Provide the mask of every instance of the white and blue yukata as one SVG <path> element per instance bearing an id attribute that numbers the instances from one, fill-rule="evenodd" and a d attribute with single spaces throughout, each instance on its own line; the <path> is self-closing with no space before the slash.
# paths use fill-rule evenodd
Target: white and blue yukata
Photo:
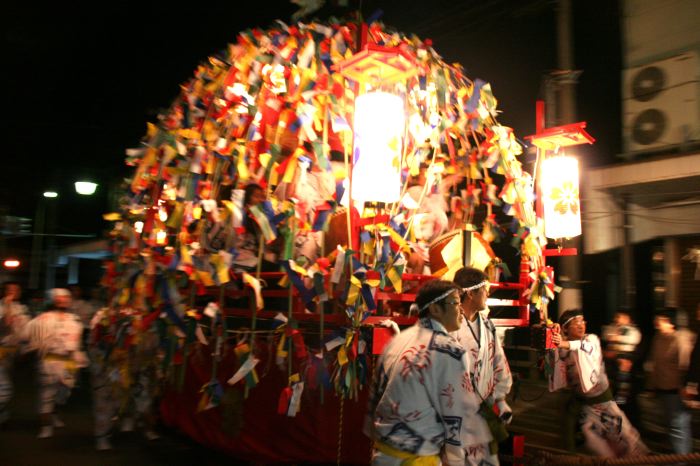
<path id="1" fill-rule="evenodd" d="M 595 334 L 587 334 L 583 339 L 569 341 L 570 348 L 553 350 L 548 355 L 550 364 L 553 370 L 549 377 L 549 390 L 554 391 L 564 388 L 570 388 L 581 405 L 580 426 L 585 439 L 587 448 L 597 455 L 603 457 L 621 457 L 647 454 L 648 450 L 640 438 L 639 434 L 612 398 L 604 365 L 600 341 Z"/>
<path id="2" fill-rule="evenodd" d="M 449 450 L 452 461 L 443 464 L 464 465 L 464 453 L 460 432 L 470 420 L 470 413 L 475 409 L 471 398 L 467 396 L 469 357 L 459 343 L 449 335 L 441 324 L 425 316 L 413 326 L 403 331 L 389 342 L 379 360 L 370 394 L 368 421 L 365 431 L 374 441 L 372 465 L 389 465 L 410 464 L 418 460 L 420 464 L 440 464 L 440 454 Z"/>
<path id="3" fill-rule="evenodd" d="M 498 400 L 504 400 L 511 388 L 512 382 L 512 375 L 504 352 L 496 333 L 495 326 L 488 317 L 488 309 L 477 313 L 475 321 L 469 322 L 463 315 L 460 329 L 450 333 L 468 353 L 470 362 L 468 395 L 470 399 L 469 405 L 476 405 L 470 413 L 470 422 L 462 429 L 461 440 L 465 450 L 465 460 L 463 464 L 472 465 L 495 466 L 499 464 L 497 453 L 491 452 L 489 445 L 493 440 L 493 436 L 485 419 L 477 412 L 482 400 L 491 406 Z"/>

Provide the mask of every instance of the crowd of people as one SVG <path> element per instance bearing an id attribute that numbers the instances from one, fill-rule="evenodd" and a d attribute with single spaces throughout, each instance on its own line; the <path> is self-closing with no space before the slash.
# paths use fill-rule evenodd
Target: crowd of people
<path id="1" fill-rule="evenodd" d="M 415 325 L 401 332 L 386 345 L 375 369 L 365 430 L 373 441 L 373 465 L 421 464 L 498 465 L 498 444 L 508 437 L 507 426 L 513 417 L 507 400 L 513 379 L 486 302 L 491 289 L 487 275 L 479 269 L 464 266 L 451 281 L 432 279 L 419 288 L 412 312 L 419 316 Z M 153 405 L 160 379 L 157 336 L 150 328 L 152 317 L 129 309 L 115 310 L 81 299 L 79 288 L 51 290 L 44 311 L 34 315 L 20 302 L 21 288 L 17 283 L 6 283 L 0 306 L 0 425 L 10 418 L 8 406 L 13 394 L 12 365 L 25 354 L 35 353 L 37 362 L 39 439 L 51 437 L 63 423 L 59 414 L 77 380 L 80 369 L 89 367 L 93 401 L 95 442 L 97 450 L 111 449 L 110 436 L 119 421 L 122 430 L 132 430 L 138 424 L 147 439 L 156 439 Z M 692 453 L 692 409 L 700 407 L 697 388 L 700 381 L 700 350 L 695 333 L 688 330 L 688 317 L 675 308 L 662 308 L 654 317 L 655 330 L 646 357 L 641 356 L 642 334 L 628 310 L 620 310 L 598 336 L 588 332 L 584 313 L 577 309 L 564 311 L 552 329 L 555 348 L 547 353 L 549 391 L 567 389 L 572 395 L 562 418 L 563 445 L 575 451 L 575 433 L 579 430 L 590 453 L 603 457 L 627 457 L 650 453 L 635 425 L 639 423 L 639 408 L 635 402 L 642 386 L 655 394 L 665 418 L 669 440 L 675 454 Z M 643 367 L 646 379 L 639 378 L 638 367 Z"/>
<path id="2" fill-rule="evenodd" d="M 466 266 L 456 273 L 453 282 L 441 280 L 428 281 L 418 291 L 415 303 L 418 319 L 417 323 L 391 340 L 380 357 L 374 376 L 365 431 L 374 442 L 372 464 L 379 465 L 423 464 L 472 465 L 498 465 L 498 444 L 508 436 L 505 425 L 512 420 L 512 411 L 505 398 L 511 388 L 512 376 L 493 324 L 489 319 L 486 303 L 490 290 L 489 279 L 483 271 Z"/>
<path id="3" fill-rule="evenodd" d="M 415 325 L 403 331 L 388 344 L 378 362 L 372 389 L 365 431 L 373 441 L 373 465 L 419 464 L 474 465 L 498 465 L 497 446 L 508 435 L 505 427 L 513 416 L 506 400 L 512 381 L 507 361 L 488 314 L 489 281 L 483 271 L 466 267 L 457 272 L 453 282 L 435 280 L 427 282 L 419 289 L 414 306 L 419 319 Z M 635 426 L 640 418 L 636 399 L 642 386 L 655 395 L 662 409 L 670 443 L 674 454 L 692 453 L 691 409 L 699 407 L 697 396 L 700 379 L 700 350 L 682 312 L 672 308 L 658 310 L 654 320 L 655 331 L 646 357 L 640 356 L 641 333 L 628 310 L 617 311 L 612 324 L 603 329 L 602 339 L 587 331 L 584 313 L 578 309 L 564 311 L 552 329 L 555 348 L 547 353 L 546 364 L 550 391 L 567 390 L 572 395 L 562 417 L 563 445 L 571 451 L 577 451 L 576 438 L 579 432 L 589 452 L 600 457 L 615 458 L 646 455 L 650 452 Z M 648 380 L 638 378 L 636 368 L 643 365 Z"/>
<path id="4" fill-rule="evenodd" d="M 59 414 L 80 377 L 80 370 L 89 370 L 93 397 L 95 444 L 98 450 L 111 449 L 110 438 L 116 420 L 121 420 L 121 431 L 133 430 L 136 425 L 142 427 L 144 436 L 151 440 L 159 437 L 154 431 L 153 402 L 159 374 L 152 355 L 157 351 L 157 340 L 138 312 L 126 310 L 114 311 L 95 300 L 87 301 L 82 299 L 80 287 L 72 285 L 71 290 L 60 288 L 50 290 L 43 310 L 35 315 L 21 301 L 21 286 L 16 283 L 6 283 L 0 307 L 0 425 L 10 419 L 9 405 L 14 393 L 12 377 L 13 367 L 18 361 L 35 361 L 38 386 L 38 439 L 52 438 L 55 428 L 63 427 L 64 423 Z"/>

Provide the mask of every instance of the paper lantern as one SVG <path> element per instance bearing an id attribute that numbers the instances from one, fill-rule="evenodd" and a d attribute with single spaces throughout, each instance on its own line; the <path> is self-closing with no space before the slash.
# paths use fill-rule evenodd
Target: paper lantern
<path id="1" fill-rule="evenodd" d="M 156 244 L 160 246 L 163 245 L 167 244 L 167 231 L 163 230 L 157 230 L 156 233 Z"/>
<path id="2" fill-rule="evenodd" d="M 554 156 L 546 159 L 542 165 L 541 180 L 541 190 L 545 227 L 545 236 L 553 239 L 577 237 L 581 234 L 578 160 L 567 156 Z"/>
<path id="3" fill-rule="evenodd" d="M 354 154 L 352 174 L 352 199 L 361 202 L 380 202 L 389 203 L 399 201 L 401 185 L 400 172 L 403 136 L 406 117 L 403 100 L 397 95 L 378 91 L 360 95 L 355 100 L 354 127 Z"/>

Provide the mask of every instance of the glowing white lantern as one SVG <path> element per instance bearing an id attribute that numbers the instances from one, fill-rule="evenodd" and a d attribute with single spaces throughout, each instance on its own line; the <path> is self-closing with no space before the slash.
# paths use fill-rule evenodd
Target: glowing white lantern
<path id="1" fill-rule="evenodd" d="M 352 170 L 352 189 L 351 196 L 353 200 L 363 202 L 368 201 L 390 203 L 399 200 L 401 184 L 400 173 L 403 132 L 406 118 L 403 99 L 396 95 L 384 92 L 371 92 L 357 97 L 355 101 L 354 128 L 354 162 Z"/>
<path id="2" fill-rule="evenodd" d="M 565 156 L 554 156 L 548 158 L 543 162 L 541 176 L 541 191 L 545 225 L 545 236 L 552 239 L 565 238 L 571 238 L 581 234 L 578 161 L 574 158 Z"/>

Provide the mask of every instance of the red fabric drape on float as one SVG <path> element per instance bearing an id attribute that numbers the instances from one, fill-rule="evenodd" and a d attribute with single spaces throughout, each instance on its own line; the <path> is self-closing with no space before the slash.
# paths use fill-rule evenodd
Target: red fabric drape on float
<path id="1" fill-rule="evenodd" d="M 190 357 L 185 382 L 181 391 L 171 385 L 164 394 L 160 408 L 162 419 L 166 425 L 180 430 L 200 444 L 225 452 L 238 459 L 266 463 L 296 463 L 335 464 L 337 460 L 340 407 L 340 399 L 331 391 L 327 390 L 322 405 L 318 389 L 313 390 L 305 389 L 302 397 L 300 411 L 295 418 L 277 414 L 279 395 L 287 384 L 286 361 L 284 371 L 272 364 L 264 375 L 269 355 L 261 355 L 261 362 L 256 366 L 260 379 L 258 385 L 249 391 L 249 397 L 243 402 L 243 425 L 239 434 L 234 437 L 227 435 L 222 429 L 222 407 L 216 407 L 197 413 L 198 404 L 202 395 L 199 391 L 211 378 L 211 359 L 194 354 Z M 366 412 L 368 389 L 360 391 L 359 400 L 345 400 L 343 410 L 343 418 L 341 460 L 343 464 L 370 464 L 370 441 L 362 432 L 363 419 Z M 232 376 L 237 366 L 231 349 L 219 365 L 219 380 L 225 390 L 244 390 L 241 382 L 233 387 L 226 385 L 226 380 Z"/>

